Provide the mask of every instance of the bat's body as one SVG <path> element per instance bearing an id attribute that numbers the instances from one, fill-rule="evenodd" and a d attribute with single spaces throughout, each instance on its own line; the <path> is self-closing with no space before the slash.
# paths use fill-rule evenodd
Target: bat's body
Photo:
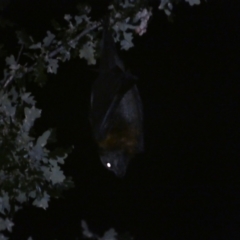
<path id="1" fill-rule="evenodd" d="M 135 154 L 143 150 L 142 109 L 142 105 L 136 84 L 136 78 L 129 73 L 125 71 L 122 63 L 118 57 L 113 38 L 106 26 L 103 38 L 103 48 L 101 57 L 100 72 L 99 76 L 94 83 L 92 87 L 91 104 L 91 109 L 90 116 L 94 135 L 99 147 L 99 152 L 101 160 L 105 167 L 114 172 L 117 176 L 121 177 L 125 174 L 129 160 L 134 157 Z"/>

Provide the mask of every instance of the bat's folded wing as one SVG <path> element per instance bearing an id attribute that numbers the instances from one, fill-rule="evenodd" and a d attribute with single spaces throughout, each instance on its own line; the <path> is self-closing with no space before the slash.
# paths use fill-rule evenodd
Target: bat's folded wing
<path id="1" fill-rule="evenodd" d="M 91 106 L 90 117 L 93 130 L 96 140 L 101 140 L 105 137 L 107 132 L 111 126 L 111 119 L 119 103 L 126 92 L 134 86 L 136 82 L 136 78 L 128 72 L 124 72 L 116 66 L 116 67 L 105 73 L 99 76 L 94 83 L 92 87 L 91 102 Z"/>

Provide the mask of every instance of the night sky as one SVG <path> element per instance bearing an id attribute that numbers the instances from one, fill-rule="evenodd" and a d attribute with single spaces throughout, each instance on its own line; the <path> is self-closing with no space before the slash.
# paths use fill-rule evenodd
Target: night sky
<path id="1" fill-rule="evenodd" d="M 145 151 L 131 162 L 125 178 L 120 180 L 103 167 L 98 157 L 97 148 L 92 136 L 88 116 L 91 85 L 98 74 L 82 60 L 76 59 L 61 65 L 57 76 L 49 76 L 49 82 L 42 88 L 31 86 L 32 91 L 36 97 L 38 107 L 42 109 L 42 118 L 35 123 L 39 134 L 51 127 L 57 129 L 58 146 L 65 147 L 76 146 L 67 160 L 64 169 L 65 174 L 73 177 L 76 187 L 64 193 L 64 197 L 59 200 L 51 200 L 49 209 L 45 210 L 27 207 L 16 215 L 12 239 L 26 239 L 31 235 L 34 240 L 43 239 L 81 239 L 80 221 L 84 219 L 92 231 L 100 235 L 111 227 L 120 233 L 128 232 L 137 239 L 149 240 L 182 239 L 240 240 L 240 153 L 239 107 L 240 81 L 240 4 L 236 1 L 209 1 L 193 8 L 186 4 L 180 4 L 174 9 L 175 17 L 173 23 L 168 21 L 166 15 L 155 7 L 147 34 L 135 38 L 135 47 L 127 52 L 119 52 L 127 68 L 139 78 L 138 85 L 144 108 L 144 127 Z M 64 13 L 74 13 L 74 1 L 47 1 L 26 1 L 13 1 L 6 13 L 40 40 L 50 28 L 49 23 L 52 17 L 60 20 Z M 100 14 L 104 6 L 95 5 L 93 11 Z"/>

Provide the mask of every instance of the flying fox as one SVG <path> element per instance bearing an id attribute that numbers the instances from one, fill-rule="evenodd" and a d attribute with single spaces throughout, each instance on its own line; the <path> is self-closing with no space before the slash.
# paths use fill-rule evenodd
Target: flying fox
<path id="1" fill-rule="evenodd" d="M 130 160 L 138 153 L 143 152 L 143 113 L 141 100 L 137 86 L 136 85 L 138 79 L 129 72 L 125 70 L 123 63 L 119 58 L 113 36 L 108 24 L 103 24 L 103 31 L 100 60 L 99 75 L 92 85 L 90 114 L 90 118 L 93 134 L 98 146 L 100 159 L 103 165 L 109 170 L 114 172 L 117 177 L 124 177 Z"/>

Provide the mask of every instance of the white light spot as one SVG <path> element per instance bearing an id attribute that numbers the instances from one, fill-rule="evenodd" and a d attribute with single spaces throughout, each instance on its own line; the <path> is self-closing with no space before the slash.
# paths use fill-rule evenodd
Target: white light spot
<path id="1" fill-rule="evenodd" d="M 108 163 L 105 165 L 109 168 L 112 166 L 110 165 L 112 164 Z"/>

